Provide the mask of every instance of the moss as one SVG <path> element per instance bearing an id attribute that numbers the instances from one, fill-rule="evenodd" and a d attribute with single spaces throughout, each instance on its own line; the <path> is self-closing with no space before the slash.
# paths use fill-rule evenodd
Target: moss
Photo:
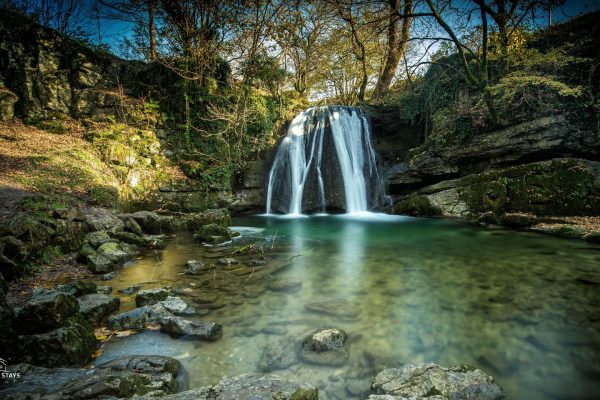
<path id="1" fill-rule="evenodd" d="M 469 210 L 473 213 L 484 213 L 490 211 L 498 214 L 504 207 L 507 200 L 507 190 L 505 185 L 499 180 L 486 181 L 484 176 L 479 179 L 475 177 L 469 186 L 459 189 L 459 197 L 468 205 Z"/>
<path id="2" fill-rule="evenodd" d="M 297 390 L 291 395 L 290 400 L 318 400 L 318 389 L 305 389 L 301 388 Z"/>
<path id="3" fill-rule="evenodd" d="M 442 216 L 442 210 L 438 207 L 432 204 L 430 200 L 425 196 L 421 195 L 417 195 L 401 201 L 394 205 L 393 210 L 393 214 L 398 214 L 416 216 Z"/>
<path id="4" fill-rule="evenodd" d="M 577 226 L 571 225 L 563 225 L 554 231 L 554 235 L 555 234 L 559 236 L 570 238 L 578 238 L 582 236 L 585 232 L 583 229 Z"/>

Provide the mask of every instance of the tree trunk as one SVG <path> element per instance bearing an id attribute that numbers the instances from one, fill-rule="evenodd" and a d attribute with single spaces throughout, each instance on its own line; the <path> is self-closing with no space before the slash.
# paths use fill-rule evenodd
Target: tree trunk
<path id="1" fill-rule="evenodd" d="M 155 26 L 155 12 L 153 0 L 148 0 L 148 23 L 149 45 L 150 45 L 149 52 L 149 59 L 152 60 L 156 59 L 156 49 Z"/>
<path id="2" fill-rule="evenodd" d="M 399 62 L 404 53 L 409 35 L 412 18 L 407 16 L 401 17 L 399 14 L 401 0 L 389 0 L 390 12 L 387 43 L 387 54 L 385 64 L 377 83 L 373 94 L 372 99 L 377 100 L 383 99 L 389 91 Z M 404 15 L 410 15 L 412 12 L 413 0 L 405 0 L 404 5 Z M 402 25 L 400 30 L 399 22 L 402 20 Z"/>

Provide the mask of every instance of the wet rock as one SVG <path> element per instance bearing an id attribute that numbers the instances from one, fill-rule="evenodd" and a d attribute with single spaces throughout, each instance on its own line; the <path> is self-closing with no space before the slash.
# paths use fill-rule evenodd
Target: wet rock
<path id="1" fill-rule="evenodd" d="M 94 252 L 85 255 L 85 261 L 88 266 L 88 269 L 93 273 L 106 273 L 112 271 L 114 268 L 114 263 L 109 258 L 94 251 Z"/>
<path id="2" fill-rule="evenodd" d="M 179 297 L 169 296 L 168 298 L 160 303 L 166 310 L 176 315 L 190 316 L 198 314 L 197 312 L 180 298 Z"/>
<path id="3" fill-rule="evenodd" d="M 143 236 L 144 242 L 144 246 L 149 249 L 163 249 L 165 248 L 164 235 L 145 235 Z"/>
<path id="4" fill-rule="evenodd" d="M 347 360 L 349 355 L 348 348 L 348 337 L 344 331 L 336 328 L 324 328 L 315 332 L 305 339 L 299 356 L 305 361 L 310 363 L 339 366 L 344 364 Z"/>
<path id="5" fill-rule="evenodd" d="M 137 395 L 152 394 L 161 398 L 165 395 L 175 393 L 177 389 L 176 377 L 181 374 L 182 368 L 179 362 L 173 358 L 161 356 L 143 355 L 145 356 L 126 356 L 98 365 L 92 369 L 66 368 L 49 368 L 37 367 L 27 364 L 19 364 L 11 367 L 11 371 L 20 372 L 21 378 L 10 383 L 8 388 L 0 392 L 0 397 L 4 399 L 18 400 L 33 399 L 69 399 L 127 398 Z"/>
<path id="6" fill-rule="evenodd" d="M 220 265 L 226 266 L 229 265 L 234 265 L 239 264 L 239 261 L 237 259 L 233 258 L 229 258 L 223 257 L 224 258 L 220 258 L 217 260 L 217 264 Z"/>
<path id="7" fill-rule="evenodd" d="M 525 228 L 533 225 L 537 222 L 537 218 L 535 215 L 527 213 L 507 213 L 501 216 L 501 221 L 503 225 L 515 228 Z"/>
<path id="8" fill-rule="evenodd" d="M 109 315 L 119 309 L 120 305 L 120 298 L 103 294 L 88 294 L 78 298 L 80 312 L 89 323 L 93 325 L 97 325 Z"/>
<path id="9" fill-rule="evenodd" d="M 70 294 L 58 291 L 45 291 L 34 295 L 20 311 L 17 319 L 19 328 L 21 333 L 37 333 L 44 332 L 50 329 L 58 327 L 62 325 L 79 311 L 79 305 L 75 297 Z"/>
<path id="10" fill-rule="evenodd" d="M 106 281 L 114 279 L 116 277 L 116 273 L 114 272 L 108 272 L 110 273 L 103 274 L 101 278 L 104 281 Z"/>
<path id="11" fill-rule="evenodd" d="M 140 247 L 146 247 L 146 240 L 142 237 L 130 232 L 116 232 L 110 235 L 115 239 L 122 242 L 134 245 Z"/>
<path id="12" fill-rule="evenodd" d="M 313 302 L 306 304 L 305 306 L 308 310 L 344 318 L 351 319 L 358 317 L 360 310 L 357 305 L 354 304 L 344 299 L 339 298 L 335 299 L 329 299 L 321 301 Z"/>
<path id="13" fill-rule="evenodd" d="M 372 391 L 376 394 L 415 398 L 420 398 L 438 394 L 441 398 L 462 399 L 472 399 L 491 400 L 504 398 L 502 390 L 495 382 L 492 377 L 479 370 L 472 367 L 463 365 L 447 368 L 431 363 L 424 363 L 415 365 L 406 365 L 397 369 L 386 369 L 377 375 L 372 386 Z"/>
<path id="14" fill-rule="evenodd" d="M 185 335 L 192 339 L 213 340 L 221 338 L 223 333 L 223 329 L 222 325 L 213 322 L 191 321 L 180 317 L 172 316 L 162 317 L 160 321 L 161 331 L 174 335 Z"/>
<path id="15" fill-rule="evenodd" d="M 285 369 L 297 363 L 298 363 L 297 350 L 293 343 L 289 343 L 282 339 L 277 339 L 268 343 L 264 350 L 258 365 L 259 371 L 268 372 L 280 369 Z"/>
<path id="16" fill-rule="evenodd" d="M 269 289 L 273 291 L 284 292 L 295 292 L 299 291 L 302 287 L 302 280 L 277 280 L 269 283 Z"/>
<path id="17" fill-rule="evenodd" d="M 66 321 L 64 326 L 60 327 L 49 332 L 24 336 L 19 336 L 20 361 L 41 366 L 55 367 L 74 366 L 84 365 L 89 359 L 96 346 L 96 339 L 93 331 L 89 324 L 79 314 Z"/>
<path id="18" fill-rule="evenodd" d="M 263 266 L 265 266 L 269 263 L 265 260 L 252 260 L 247 263 L 247 264 L 252 267 Z"/>
<path id="19" fill-rule="evenodd" d="M 573 225 L 562 225 L 562 226 L 552 232 L 555 234 L 555 235 L 568 238 L 578 238 L 582 236 L 585 232 L 583 229 L 577 226 Z"/>
<path id="20" fill-rule="evenodd" d="M 70 294 L 77 297 L 87 294 L 95 293 L 97 291 L 97 287 L 95 283 L 87 281 L 78 280 L 73 282 L 57 286 L 57 290 L 63 292 Z"/>
<path id="21" fill-rule="evenodd" d="M 113 289 L 112 286 L 97 286 L 97 293 L 100 294 L 104 294 L 106 295 L 111 294 Z"/>
<path id="22" fill-rule="evenodd" d="M 108 318 L 108 328 L 114 330 L 139 329 L 143 329 L 148 325 L 157 323 L 164 317 L 171 317 L 172 315 L 160 304 L 156 304 L 154 305 L 141 307 L 121 314 L 113 315 Z"/>
<path id="23" fill-rule="evenodd" d="M 205 272 L 210 268 L 206 265 L 200 260 L 190 260 L 186 263 L 185 268 L 185 274 L 190 275 L 197 275 L 201 274 Z"/>
<path id="24" fill-rule="evenodd" d="M 125 295 L 131 295 L 137 292 L 141 289 L 141 286 L 139 285 L 134 285 L 121 289 L 119 289 L 118 292 Z"/>
<path id="25" fill-rule="evenodd" d="M 97 232 L 92 232 L 87 234 L 84 239 L 84 241 L 88 243 L 95 249 L 96 249 L 103 244 L 108 242 L 115 241 L 109 236 L 108 232 L 104 231 L 95 231 Z"/>
<path id="26" fill-rule="evenodd" d="M 219 244 L 231 240 L 231 234 L 228 228 L 212 223 L 200 227 L 194 237 L 197 241 L 205 242 L 211 244 Z"/>
<path id="27" fill-rule="evenodd" d="M 136 306 L 139 307 L 147 305 L 152 305 L 160 302 L 166 300 L 171 293 L 171 288 L 165 287 L 161 288 L 155 288 L 142 290 L 137 293 L 135 301 L 136 301 Z"/>

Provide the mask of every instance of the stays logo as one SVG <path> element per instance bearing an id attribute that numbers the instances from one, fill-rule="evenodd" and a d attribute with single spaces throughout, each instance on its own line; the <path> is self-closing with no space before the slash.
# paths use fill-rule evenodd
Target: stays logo
<path id="1" fill-rule="evenodd" d="M 4 359 L 0 358 L 0 375 L 2 379 L 17 379 L 21 378 L 21 373 L 17 372 L 10 372 L 7 368 L 7 363 Z"/>

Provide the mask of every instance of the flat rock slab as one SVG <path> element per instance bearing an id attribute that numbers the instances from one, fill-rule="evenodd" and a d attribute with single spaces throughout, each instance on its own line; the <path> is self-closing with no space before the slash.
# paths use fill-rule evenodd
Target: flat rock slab
<path id="1" fill-rule="evenodd" d="M 21 373 L 21 378 L 13 381 L 5 381 L 8 387 L 0 392 L 0 398 L 10 400 L 41 399 L 66 399 L 128 398 L 137 395 L 143 395 L 151 392 L 159 398 L 176 392 L 177 388 L 176 378 L 182 370 L 180 363 L 173 358 L 162 356 L 134 356 L 121 357 L 97 366 L 92 369 L 68 368 L 48 368 L 38 367 L 27 364 L 20 364 L 8 367 L 12 371 Z"/>
<path id="2" fill-rule="evenodd" d="M 191 339 L 212 340 L 216 340 L 222 337 L 223 333 L 223 328 L 220 324 L 213 322 L 193 321 L 185 319 L 181 317 L 172 316 L 162 317 L 160 321 L 161 331 L 172 335 L 185 336 Z"/>
<path id="3" fill-rule="evenodd" d="M 352 303 L 347 300 L 339 298 L 335 298 L 316 302 L 312 302 L 305 305 L 306 309 L 312 311 L 330 315 L 346 319 L 354 319 L 358 317 L 360 313 L 360 308 L 356 304 Z"/>
<path id="4" fill-rule="evenodd" d="M 431 363 L 424 363 L 415 365 L 409 364 L 397 369 L 387 369 L 379 373 L 374 380 L 372 387 L 374 394 L 414 398 L 423 398 L 433 394 L 440 395 L 443 399 L 468 400 L 472 399 L 485 400 L 496 400 L 504 397 L 502 389 L 495 383 L 493 378 L 482 371 L 469 366 L 463 365 L 447 368 Z"/>
<path id="5" fill-rule="evenodd" d="M 71 294 L 59 291 L 43 291 L 34 295 L 20 311 L 17 317 L 17 325 L 21 333 L 39 333 L 46 332 L 50 329 L 58 327 L 62 325 L 71 317 L 79 311 L 79 305 L 75 297 Z"/>

